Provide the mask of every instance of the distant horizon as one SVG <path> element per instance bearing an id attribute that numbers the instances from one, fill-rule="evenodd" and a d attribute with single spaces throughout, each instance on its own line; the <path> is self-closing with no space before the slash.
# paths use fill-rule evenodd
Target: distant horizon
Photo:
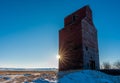
<path id="1" fill-rule="evenodd" d="M 0 67 L 0 69 L 5 68 L 13 68 L 18 69 L 16 68 L 25 69 L 35 69 L 33 68 L 38 69 L 40 68 L 43 69 L 45 68 L 50 69 L 48 68 L 53 69 L 51 68 L 55 69 L 53 68 L 58 69 L 57 67 L 25 67 L 27 68 L 23 67 Z"/>
<path id="2" fill-rule="evenodd" d="M 37 67 L 25 67 L 27 68 L 23 67 L 0 67 L 0 69 L 3 68 L 21 68 L 25 69 L 29 68 L 30 69 L 35 69 L 33 68 L 37 69 Z M 52 67 L 38 67 L 41 68 L 48 68 L 52 69 Z M 53 68 L 55 68 L 54 66 Z M 57 69 L 57 68 L 56 67 L 56 69 Z"/>

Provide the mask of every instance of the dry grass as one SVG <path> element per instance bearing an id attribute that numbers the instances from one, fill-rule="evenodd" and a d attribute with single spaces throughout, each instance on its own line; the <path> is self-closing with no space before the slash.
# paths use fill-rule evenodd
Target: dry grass
<path id="1" fill-rule="evenodd" d="M 33 74 L 38 73 L 36 74 L 41 73 L 39 74 L 43 73 L 54 74 L 58 73 L 54 71 L 0 71 L 0 75 L 9 75 L 13 74 L 11 75 L 24 74 Z"/>
<path id="2" fill-rule="evenodd" d="M 52 80 L 54 79 L 55 81 L 57 78 L 57 72 L 55 71 L 0 71 L 0 75 L 4 75 L 5 76 L 10 77 L 11 80 L 7 80 L 3 78 L 0 79 L 0 83 L 2 82 L 7 83 L 15 83 L 13 82 L 17 83 L 21 83 L 27 81 L 27 82 L 31 82 L 31 81 L 36 79 L 41 78 Z M 16 77 L 12 78 L 11 74 L 12 75 L 18 75 Z M 28 74 L 28 76 L 25 75 Z"/>

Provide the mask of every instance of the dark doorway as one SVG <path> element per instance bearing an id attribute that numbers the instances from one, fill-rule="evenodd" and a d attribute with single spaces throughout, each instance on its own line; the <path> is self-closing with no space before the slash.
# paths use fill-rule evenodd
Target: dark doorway
<path id="1" fill-rule="evenodd" d="M 95 68 L 95 61 L 91 60 L 90 63 L 90 69 L 94 70 Z"/>

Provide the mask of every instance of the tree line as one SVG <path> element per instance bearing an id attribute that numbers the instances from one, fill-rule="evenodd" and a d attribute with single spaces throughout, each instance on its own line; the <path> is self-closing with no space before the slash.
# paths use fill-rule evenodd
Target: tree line
<path id="1" fill-rule="evenodd" d="M 102 69 L 120 69 L 120 61 L 117 61 L 112 64 L 109 62 L 103 62 L 100 67 Z"/>

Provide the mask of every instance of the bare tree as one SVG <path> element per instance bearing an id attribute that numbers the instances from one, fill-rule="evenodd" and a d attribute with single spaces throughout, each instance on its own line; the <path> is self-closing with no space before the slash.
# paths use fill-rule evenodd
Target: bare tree
<path id="1" fill-rule="evenodd" d="M 104 69 L 102 64 L 101 66 L 100 64 L 100 69 Z"/>
<path id="2" fill-rule="evenodd" d="M 118 61 L 114 63 L 114 65 L 116 69 L 120 69 L 120 61 Z"/>
<path id="3" fill-rule="evenodd" d="M 103 62 L 103 66 L 102 64 L 103 69 L 111 69 L 111 64 L 108 62 Z"/>

